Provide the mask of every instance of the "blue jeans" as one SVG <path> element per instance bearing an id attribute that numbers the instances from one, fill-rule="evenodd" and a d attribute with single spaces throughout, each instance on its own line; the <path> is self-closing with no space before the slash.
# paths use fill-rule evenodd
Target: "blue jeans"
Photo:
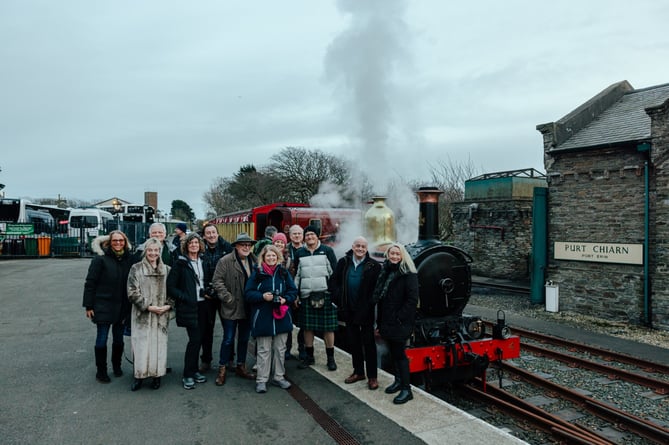
<path id="1" fill-rule="evenodd" d="M 118 323 L 114 323 L 113 325 L 109 323 L 97 323 L 97 333 L 95 345 L 95 348 L 103 348 L 107 346 L 108 337 L 110 328 L 111 327 L 112 332 L 113 344 L 124 344 L 123 332 L 124 328 L 124 324 L 120 322 Z"/>
<path id="2" fill-rule="evenodd" d="M 235 334 L 238 330 L 237 347 L 237 364 L 245 364 L 251 328 L 249 320 L 245 319 L 235 320 L 223 319 L 223 324 L 224 334 L 220 349 L 219 365 L 224 366 L 233 358 L 234 350 Z"/>

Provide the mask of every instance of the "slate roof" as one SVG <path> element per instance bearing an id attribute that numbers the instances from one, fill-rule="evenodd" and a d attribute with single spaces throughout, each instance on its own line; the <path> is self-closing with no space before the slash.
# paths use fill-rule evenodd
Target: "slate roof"
<path id="1" fill-rule="evenodd" d="M 644 110 L 649 107 L 660 105 L 669 99 L 669 84 L 656 86 L 632 91 L 625 94 L 615 103 L 594 119 L 582 129 L 564 142 L 550 151 L 555 151 L 609 145 L 616 145 L 627 142 L 635 142 L 651 139 L 650 118 Z"/>

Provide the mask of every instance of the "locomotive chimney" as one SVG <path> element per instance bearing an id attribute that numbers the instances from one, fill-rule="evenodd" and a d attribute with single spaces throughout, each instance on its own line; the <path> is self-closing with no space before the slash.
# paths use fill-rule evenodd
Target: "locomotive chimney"
<path id="1" fill-rule="evenodd" d="M 438 226 L 439 222 L 438 215 L 439 196 L 444 192 L 434 187 L 422 187 L 416 192 L 419 200 L 419 240 L 438 239 L 439 237 L 439 230 Z"/>
<path id="2" fill-rule="evenodd" d="M 385 197 L 376 196 L 372 198 L 373 202 L 372 206 L 366 213 L 364 218 L 366 235 L 371 246 L 377 246 L 389 243 L 394 242 L 396 238 L 394 223 L 394 213 L 385 203 Z"/>

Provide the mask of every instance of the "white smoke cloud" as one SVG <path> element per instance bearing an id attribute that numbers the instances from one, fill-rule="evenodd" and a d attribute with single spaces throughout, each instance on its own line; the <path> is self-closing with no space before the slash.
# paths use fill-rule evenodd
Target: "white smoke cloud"
<path id="1" fill-rule="evenodd" d="M 325 62 L 326 77 L 335 87 L 335 97 L 341 102 L 343 118 L 351 129 L 349 136 L 355 152 L 359 154 L 359 163 L 380 193 L 384 191 L 388 176 L 395 166 L 393 154 L 407 147 L 401 142 L 404 131 L 398 119 L 406 105 L 403 100 L 402 88 L 397 80 L 397 71 L 408 66 L 410 61 L 408 47 L 410 33 L 404 17 L 407 9 L 405 0 L 374 0 L 368 1 L 340 0 L 337 4 L 340 11 L 350 16 L 349 27 L 336 37 L 328 49 Z"/>
<path id="2" fill-rule="evenodd" d="M 337 4 L 339 11 L 350 16 L 349 26 L 329 45 L 325 62 L 326 79 L 334 85 L 336 98 L 340 100 L 342 116 L 351 129 L 349 137 L 353 150 L 359 156 L 354 162 L 367 175 L 373 186 L 375 195 L 387 197 L 387 205 L 395 214 L 395 228 L 398 241 L 404 243 L 416 241 L 418 231 L 418 203 L 414 192 L 399 179 L 398 169 L 402 168 L 395 160 L 394 154 L 409 147 L 415 150 L 419 143 L 411 136 L 416 133 L 407 129 L 408 122 L 400 122 L 400 118 L 410 107 L 403 98 L 415 96 L 406 92 L 396 80 L 397 72 L 410 66 L 409 48 L 411 41 L 409 29 L 405 21 L 407 2 L 403 0 L 339 0 Z M 363 227 L 349 227 L 341 234 L 342 245 L 349 246 L 353 239 L 363 233 Z M 325 187 L 316 202 L 337 202 L 336 190 Z M 363 215 L 369 207 L 362 208 Z"/>

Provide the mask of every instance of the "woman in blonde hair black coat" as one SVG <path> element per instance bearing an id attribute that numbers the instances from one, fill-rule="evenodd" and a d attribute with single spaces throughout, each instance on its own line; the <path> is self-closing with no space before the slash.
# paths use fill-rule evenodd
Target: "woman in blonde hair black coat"
<path id="1" fill-rule="evenodd" d="M 405 403 L 413 398 L 410 386 L 410 376 L 408 359 L 405 352 L 406 344 L 413 328 L 418 300 L 418 281 L 415 265 L 403 245 L 394 242 L 386 251 L 385 255 L 386 259 L 377 280 L 373 295 L 373 299 L 378 305 L 377 325 L 382 338 L 388 346 L 395 371 L 395 381 L 384 390 L 388 394 L 399 393 L 392 402 L 399 405 Z"/>

